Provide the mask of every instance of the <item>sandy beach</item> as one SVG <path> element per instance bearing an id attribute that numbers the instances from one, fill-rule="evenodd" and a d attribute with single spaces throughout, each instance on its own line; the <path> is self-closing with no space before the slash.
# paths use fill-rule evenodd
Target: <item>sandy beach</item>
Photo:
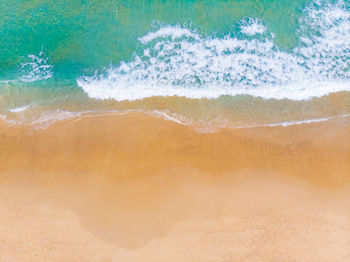
<path id="1" fill-rule="evenodd" d="M 54 0 L 1 0 L 0 8 L 0 262 L 350 262 L 350 0 L 224 0 L 165 1 L 97 0 L 60 1 Z"/>
<path id="2" fill-rule="evenodd" d="M 192 128 L 142 113 L 91 115 L 57 122 L 46 129 L 33 130 L 31 126 L 11 126 L 4 122 L 0 122 L 0 226 L 0 261 L 184 261 L 343 261 L 350 261 L 350 210 L 348 206 L 350 199 L 350 119 L 345 117 L 318 123 L 287 126 L 227 129 L 209 133 L 200 133 Z"/>

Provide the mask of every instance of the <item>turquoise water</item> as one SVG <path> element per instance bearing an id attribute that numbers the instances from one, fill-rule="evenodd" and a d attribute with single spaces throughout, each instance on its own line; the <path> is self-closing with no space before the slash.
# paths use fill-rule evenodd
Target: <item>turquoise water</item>
<path id="1" fill-rule="evenodd" d="M 50 109 L 79 112 L 84 110 L 143 109 L 140 105 L 121 106 L 117 102 L 138 100 L 158 96 L 176 96 L 194 99 L 211 99 L 210 103 L 219 105 L 216 116 L 241 114 L 235 105 L 229 113 L 222 111 L 222 96 L 228 96 L 231 104 L 239 103 L 242 96 L 250 101 L 247 105 L 257 103 L 255 99 L 270 100 L 266 106 L 271 108 L 275 100 L 290 100 L 293 105 L 315 98 L 322 98 L 330 93 L 350 90 L 350 1 L 263 0 L 217 1 L 161 1 L 83 0 L 61 1 L 39 0 L 0 0 L 0 114 L 9 120 L 13 114 L 22 114 L 37 107 L 40 112 Z M 157 106 L 163 110 L 184 114 L 181 110 L 168 105 Z M 340 109 L 331 113 L 347 113 L 347 101 Z M 206 115 L 202 106 L 200 116 Z M 115 103 L 103 101 L 112 99 Z M 289 115 L 285 120 L 292 120 Z"/>
<path id="2" fill-rule="evenodd" d="M 284 48 L 291 48 L 297 44 L 297 37 L 295 33 L 298 26 L 298 20 L 307 1 L 296 1 L 292 0 L 284 1 L 144 1 L 115 1 L 111 0 L 93 1 L 71 0 L 73 1 L 35 0 L 24 1 L 18 0 L 8 1 L 2 0 L 0 6 L 0 32 L 1 44 L 0 49 L 1 71 L 10 69 L 19 65 L 28 54 L 38 54 L 44 47 L 51 64 L 55 65 L 57 72 L 68 77 L 77 76 L 87 68 L 96 68 L 129 59 L 138 46 L 137 38 L 152 30 L 152 21 L 160 21 L 166 24 L 178 24 L 190 23 L 194 26 L 200 28 L 203 33 L 210 34 L 215 32 L 220 35 L 238 31 L 234 28 L 235 22 L 244 17 L 256 17 L 263 20 L 276 35 L 276 41 Z"/>

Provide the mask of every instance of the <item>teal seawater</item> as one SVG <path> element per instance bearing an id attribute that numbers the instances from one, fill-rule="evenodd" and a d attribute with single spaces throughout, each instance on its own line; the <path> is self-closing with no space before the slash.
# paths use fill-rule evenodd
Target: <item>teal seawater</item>
<path id="1" fill-rule="evenodd" d="M 0 114 L 9 119 L 11 114 L 21 113 L 36 107 L 76 111 L 93 110 L 106 107 L 105 99 L 117 101 L 135 100 L 158 96 L 176 96 L 199 99 L 203 98 L 214 99 L 211 103 L 218 105 L 217 115 L 222 113 L 224 107 L 224 116 L 238 114 L 238 110 L 251 112 L 254 105 L 261 103 L 255 97 L 270 99 L 270 111 L 277 108 L 272 105 L 277 100 L 308 100 L 334 92 L 350 90 L 350 0 L 213 0 L 171 1 L 79 0 L 63 1 L 41 0 L 0 0 Z M 157 106 L 164 110 L 179 113 L 170 105 Z M 345 113 L 347 102 L 338 110 L 333 110 L 332 114 Z M 250 101 L 242 109 L 236 106 L 241 104 L 241 99 Z M 108 103 L 107 109 L 118 109 L 118 105 Z M 144 109 L 130 105 L 122 109 Z M 191 105 L 188 110 L 196 111 Z"/>
<path id="2" fill-rule="evenodd" d="M 255 17 L 263 20 L 276 35 L 276 41 L 281 47 L 289 49 L 295 46 L 298 40 L 295 32 L 298 27 L 298 19 L 301 15 L 306 3 L 306 0 L 290 0 L 278 1 L 256 0 L 232 1 L 154 1 L 90 0 L 56 1 L 52 0 L 1 0 L 0 7 L 0 69 L 4 78 L 4 73 L 13 70 L 21 63 L 28 54 L 38 54 L 44 48 L 46 56 L 50 57 L 50 63 L 55 66 L 55 72 L 62 78 L 75 78 L 87 68 L 96 68 L 129 59 L 138 47 L 137 38 L 152 30 L 152 21 L 160 21 L 166 24 L 189 23 L 201 29 L 203 33 L 211 34 L 215 32 L 219 35 L 237 31 L 234 23 L 244 17 Z"/>

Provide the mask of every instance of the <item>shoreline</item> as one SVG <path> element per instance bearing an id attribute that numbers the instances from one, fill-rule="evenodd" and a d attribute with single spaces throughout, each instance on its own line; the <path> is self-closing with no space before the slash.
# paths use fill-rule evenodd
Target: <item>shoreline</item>
<path id="1" fill-rule="evenodd" d="M 346 161 L 350 155 L 350 142 L 348 138 L 350 131 L 350 117 L 336 118 L 325 121 L 285 126 L 261 126 L 245 128 L 222 128 L 217 132 L 200 133 L 194 128 L 139 112 L 124 113 L 91 114 L 55 122 L 47 128 L 34 131 L 30 125 L 20 125 L 12 126 L 1 120 L 0 141 L 0 170 L 2 178 L 6 172 L 20 173 L 21 168 L 30 173 L 40 175 L 51 170 L 55 172 L 83 172 L 110 175 L 117 179 L 128 178 L 127 174 L 136 177 L 152 174 L 164 168 L 175 166 L 197 169 L 215 176 L 235 171 L 255 169 L 269 169 L 275 172 L 304 180 L 309 183 L 324 187 L 337 187 L 350 183 L 350 164 Z M 318 169 L 318 175 L 308 175 L 306 171 Z M 311 163 L 304 163 L 307 158 Z M 117 175 L 113 170 L 120 170 Z M 271 161 L 272 157 L 279 161 Z M 149 156 L 148 151 L 154 154 Z M 104 162 L 107 157 L 110 161 Z"/>
<path id="2" fill-rule="evenodd" d="M 16 261 L 59 261 L 63 253 L 67 261 L 204 261 L 267 261 L 290 257 L 292 261 L 350 261 L 348 250 L 350 242 L 350 212 L 347 208 L 350 198 L 350 120 L 345 118 L 301 125 L 251 128 L 247 129 L 225 129 L 211 133 L 198 133 L 188 127 L 169 121 L 140 113 L 94 115 L 57 122 L 45 129 L 34 131 L 24 126 L 8 126 L 5 122 L 0 122 L 0 193 L 1 223 L 5 226 L 0 233 L 0 241 L 6 245 L 0 250 L 0 258 Z"/>

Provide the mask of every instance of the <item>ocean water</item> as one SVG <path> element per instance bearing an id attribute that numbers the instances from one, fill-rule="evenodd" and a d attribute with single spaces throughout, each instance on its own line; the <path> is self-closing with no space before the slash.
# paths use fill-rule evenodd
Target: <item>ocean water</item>
<path id="1" fill-rule="evenodd" d="M 350 0 L 294 0 L 168 1 L 80 0 L 64 1 L 42 0 L 0 0 L 0 117 L 12 124 L 34 124 L 46 127 L 58 120 L 92 113 L 140 111 L 183 124 L 209 129 L 222 126 L 245 127 L 260 125 L 296 124 L 322 121 L 331 118 L 347 116 L 350 112 Z"/>

